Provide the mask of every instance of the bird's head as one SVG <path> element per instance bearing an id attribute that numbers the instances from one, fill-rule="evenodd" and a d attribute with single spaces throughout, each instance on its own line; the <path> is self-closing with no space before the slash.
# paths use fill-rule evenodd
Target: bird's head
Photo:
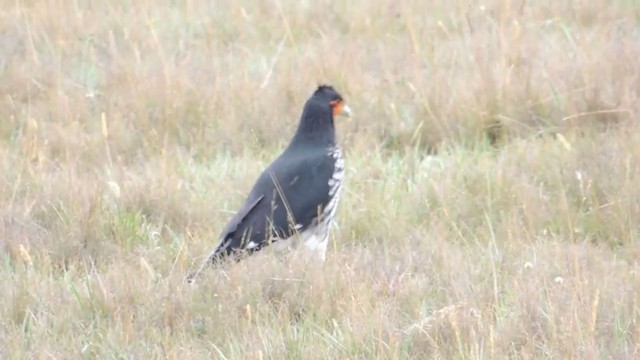
<path id="1" fill-rule="evenodd" d="M 292 144 L 322 144 L 322 146 L 335 144 L 335 135 L 334 118 L 338 116 L 350 116 L 351 112 L 340 94 L 332 87 L 328 85 L 320 85 L 313 93 L 305 104 L 297 131 L 292 140 Z"/>
<path id="2" fill-rule="evenodd" d="M 346 104 L 342 97 L 332 86 L 326 85 L 320 85 L 315 91 L 309 101 L 308 106 L 311 103 L 316 106 L 327 109 L 331 109 L 331 113 L 333 117 L 342 116 L 351 117 L 351 113 L 350 109 Z"/>

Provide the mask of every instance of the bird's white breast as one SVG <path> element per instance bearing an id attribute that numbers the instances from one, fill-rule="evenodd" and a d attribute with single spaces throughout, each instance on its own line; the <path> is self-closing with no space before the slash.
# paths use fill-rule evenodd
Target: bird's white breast
<path id="1" fill-rule="evenodd" d="M 345 167 L 342 151 L 338 146 L 329 149 L 329 156 L 333 157 L 335 163 L 334 168 L 334 172 L 329 180 L 328 180 L 330 200 L 322 213 L 322 218 L 328 218 L 329 222 L 333 220 L 338 203 L 340 198 L 340 194 L 344 177 L 344 165 Z"/>

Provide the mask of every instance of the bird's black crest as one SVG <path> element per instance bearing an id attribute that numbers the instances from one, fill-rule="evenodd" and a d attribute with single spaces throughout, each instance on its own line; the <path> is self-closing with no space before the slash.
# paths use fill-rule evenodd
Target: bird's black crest
<path id="1" fill-rule="evenodd" d="M 333 99 L 339 99 L 341 100 L 342 98 L 341 94 L 336 91 L 333 86 L 324 84 L 320 84 L 316 90 L 315 91 L 313 95 L 316 96 L 321 95 L 319 96 L 327 97 Z"/>
<path id="2" fill-rule="evenodd" d="M 323 84 L 320 84 L 317 89 L 316 92 L 317 93 L 322 91 L 326 91 L 326 90 L 335 92 L 335 90 L 332 86 Z"/>

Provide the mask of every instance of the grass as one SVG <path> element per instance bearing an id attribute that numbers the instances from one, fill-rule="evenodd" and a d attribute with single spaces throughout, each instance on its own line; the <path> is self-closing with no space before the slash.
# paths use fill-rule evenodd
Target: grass
<path id="1" fill-rule="evenodd" d="M 273 1 L 22 1 L 0 1 L 4 12 L 0 16 L 0 278 L 0 356 L 4 359 L 104 358 L 337 359 L 636 359 L 640 351 L 639 270 L 640 127 L 639 6 L 635 1 L 527 1 L 489 0 L 479 5 L 461 1 L 353 1 L 349 3 Z M 347 182 L 326 262 L 322 267 L 306 264 L 293 254 L 282 261 L 268 252 L 206 274 L 195 288 L 183 281 L 217 242 L 217 237 L 260 172 L 290 139 L 304 102 L 318 83 L 335 84 L 355 112 L 355 120 L 338 122 L 339 139 L 347 154 Z"/>

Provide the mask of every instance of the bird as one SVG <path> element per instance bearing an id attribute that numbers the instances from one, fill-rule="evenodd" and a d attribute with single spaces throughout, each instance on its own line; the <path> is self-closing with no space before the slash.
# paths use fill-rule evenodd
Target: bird
<path id="1" fill-rule="evenodd" d="M 326 258 L 329 230 L 334 222 L 345 174 L 345 164 L 342 148 L 336 143 L 335 119 L 340 116 L 351 117 L 351 111 L 340 93 L 330 85 L 319 85 L 305 103 L 297 128 L 286 148 L 258 177 L 243 204 L 221 232 L 218 244 L 196 271 L 188 275 L 187 281 L 192 284 L 207 267 L 219 264 L 223 259 L 230 258 L 241 259 L 271 245 L 277 250 L 301 246 L 323 262 Z"/>

